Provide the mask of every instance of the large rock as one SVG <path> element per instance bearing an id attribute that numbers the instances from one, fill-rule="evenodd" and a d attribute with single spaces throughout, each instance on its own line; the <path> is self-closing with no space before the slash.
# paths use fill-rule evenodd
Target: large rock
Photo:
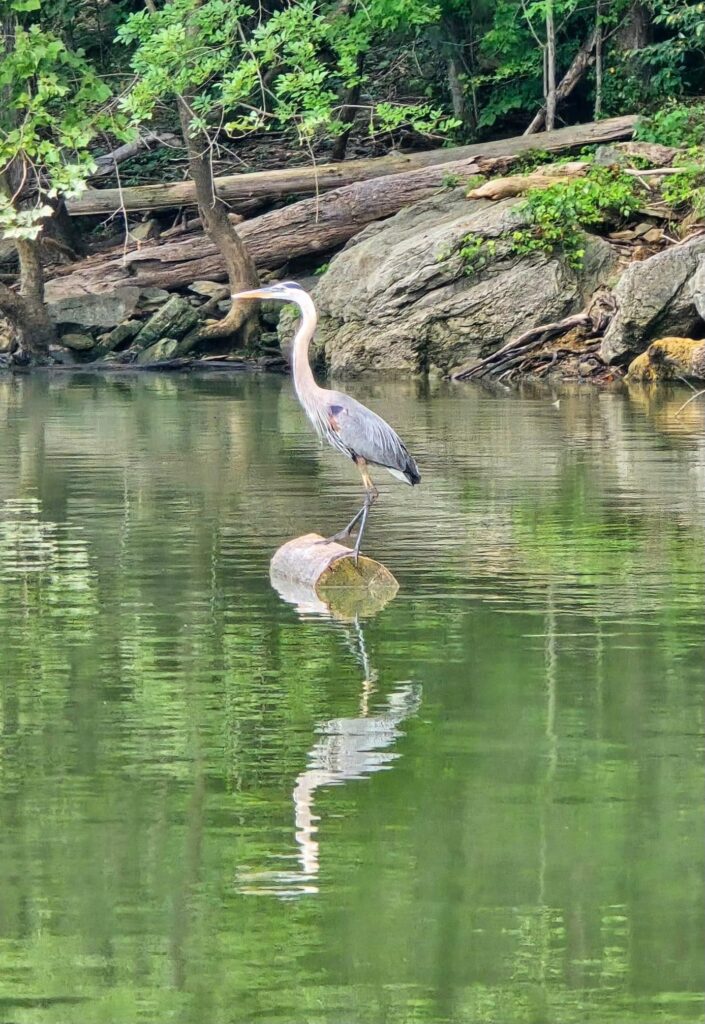
<path id="1" fill-rule="evenodd" d="M 52 286 L 62 281 L 58 277 L 57 282 L 49 281 L 46 287 L 46 298 L 50 314 L 58 325 L 69 324 L 86 328 L 112 328 L 130 316 L 136 308 L 140 295 L 140 287 L 125 286 L 109 293 L 88 294 L 67 297 L 52 302 Z"/>
<path id="2" fill-rule="evenodd" d="M 139 310 L 153 310 L 167 302 L 170 297 L 170 293 L 166 289 L 151 286 L 141 288 L 140 293 Z"/>
<path id="3" fill-rule="evenodd" d="M 697 268 L 690 282 L 690 290 L 694 305 L 701 319 L 705 320 L 705 255 L 699 255 L 697 259 Z"/>
<path id="4" fill-rule="evenodd" d="M 116 326 L 112 331 L 102 334 L 98 337 L 96 346 L 93 353 L 96 359 L 101 359 L 113 351 L 125 342 L 131 340 L 142 329 L 143 325 L 141 321 L 136 319 L 132 319 L 124 322 Z"/>
<path id="5" fill-rule="evenodd" d="M 651 343 L 645 351 L 632 360 L 625 378 L 627 383 L 640 383 L 669 380 L 679 377 L 705 378 L 705 341 L 676 337 L 665 337 Z"/>
<path id="6" fill-rule="evenodd" d="M 539 254 L 519 259 L 510 252 L 510 243 L 500 236 L 522 224 L 513 199 L 497 203 L 482 201 L 468 202 L 460 189 L 420 203 L 361 231 L 335 259 L 313 292 L 321 315 L 319 335 L 332 371 L 346 375 L 369 369 L 420 371 L 431 368 L 445 372 L 495 348 L 528 328 L 561 318 L 582 308 L 594 289 L 609 278 L 615 264 L 611 247 L 599 238 L 587 238 L 585 268 L 577 275 L 561 258 Z M 468 234 L 491 241 L 481 249 L 484 265 L 470 272 L 460 251 Z M 291 318 L 284 317 L 283 334 L 291 332 Z"/>
<path id="7" fill-rule="evenodd" d="M 0 353 L 8 352 L 12 350 L 16 342 L 16 331 L 12 324 L 4 317 L 0 316 Z"/>
<path id="8" fill-rule="evenodd" d="M 188 286 L 188 291 L 199 296 L 211 299 L 216 297 L 221 299 L 229 295 L 230 290 L 228 285 L 208 280 L 197 280 Z"/>
<path id="9" fill-rule="evenodd" d="M 174 339 L 180 339 L 196 327 L 200 322 L 200 318 L 188 301 L 174 294 L 157 312 L 153 314 L 134 339 L 134 346 L 138 349 L 144 349 L 165 338 Z"/>
<path id="10" fill-rule="evenodd" d="M 70 332 L 61 336 L 60 342 L 63 347 L 76 351 L 84 351 L 93 349 L 96 344 L 95 340 L 91 335 L 75 332 Z"/>
<path id="11" fill-rule="evenodd" d="M 607 363 L 623 362 L 632 355 L 640 353 L 654 340 L 664 335 L 689 337 L 697 331 L 699 323 L 696 295 L 698 282 L 699 259 L 705 254 L 705 236 L 699 236 L 663 251 L 641 262 L 636 262 L 627 267 L 614 290 L 614 296 L 618 305 L 617 311 L 603 339 L 600 354 Z"/>
<path id="12" fill-rule="evenodd" d="M 174 338 L 164 338 L 159 341 L 142 350 L 137 356 L 137 364 L 148 364 L 168 361 L 174 357 L 177 352 L 179 341 Z"/>

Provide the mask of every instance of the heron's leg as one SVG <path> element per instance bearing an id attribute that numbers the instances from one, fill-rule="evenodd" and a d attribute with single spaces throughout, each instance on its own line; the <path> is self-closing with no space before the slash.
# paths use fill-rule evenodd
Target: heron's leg
<path id="1" fill-rule="evenodd" d="M 330 543 L 337 542 L 347 539 L 353 531 L 356 524 L 362 519 L 362 523 L 359 531 L 358 542 L 355 547 L 356 557 L 359 550 L 359 535 L 363 532 L 370 506 L 378 498 L 378 492 L 371 479 L 367 470 L 367 463 L 362 459 L 358 457 L 355 461 L 361 473 L 365 492 L 365 498 L 362 506 L 344 529 L 318 543 Z"/>
<path id="2" fill-rule="evenodd" d="M 379 493 L 373 483 L 369 475 L 366 462 L 361 459 L 357 459 L 357 465 L 360 470 L 365 491 L 364 505 L 361 511 L 361 521 L 354 548 L 354 562 L 357 564 L 360 548 L 370 509 L 377 499 Z"/>
<path id="3" fill-rule="evenodd" d="M 364 514 L 365 510 L 365 504 L 363 507 L 358 511 L 345 528 L 325 540 L 324 543 L 331 543 L 340 541 L 348 538 L 353 531 L 356 524 Z"/>

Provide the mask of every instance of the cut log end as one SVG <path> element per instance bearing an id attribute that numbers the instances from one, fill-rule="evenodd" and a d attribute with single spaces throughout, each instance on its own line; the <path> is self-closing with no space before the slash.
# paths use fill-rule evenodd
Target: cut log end
<path id="1" fill-rule="evenodd" d="M 287 542 L 274 554 L 270 564 L 270 575 L 273 586 L 285 600 L 295 604 L 300 611 L 346 618 L 374 614 L 396 595 L 399 585 L 390 571 L 380 563 L 361 554 L 355 565 L 351 549 L 337 543 L 326 543 L 319 534 L 311 533 Z"/>

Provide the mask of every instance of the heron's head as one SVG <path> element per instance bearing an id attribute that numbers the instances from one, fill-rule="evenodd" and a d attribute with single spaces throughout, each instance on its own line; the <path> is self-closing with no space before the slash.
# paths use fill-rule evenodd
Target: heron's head
<path id="1" fill-rule="evenodd" d="M 301 286 L 294 282 L 276 282 L 270 285 L 259 287 L 236 293 L 231 296 L 232 300 L 245 299 L 256 299 L 254 298 L 300 303 L 301 297 L 308 295 Z"/>

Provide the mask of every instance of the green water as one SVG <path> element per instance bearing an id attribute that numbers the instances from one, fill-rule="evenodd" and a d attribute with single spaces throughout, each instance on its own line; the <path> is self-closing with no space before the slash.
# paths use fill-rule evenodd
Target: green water
<path id="1" fill-rule="evenodd" d="M 314 529 L 330 533 L 349 519 L 360 497 L 353 467 L 314 440 L 285 380 L 255 377 L 81 376 L 0 379 L 0 1023 L 5 1024 L 178 1024 L 450 1022 L 481 1024 L 698 1021 L 702 1015 L 703 603 L 704 405 L 696 402 L 677 415 L 687 392 L 630 395 L 589 392 L 504 394 L 391 381 L 349 387 L 392 420 L 419 460 L 424 484 L 414 490 L 384 479 L 366 548 L 395 571 L 402 589 L 376 617 L 346 622 L 286 603 L 269 583 L 268 558 L 283 540 Z"/>

